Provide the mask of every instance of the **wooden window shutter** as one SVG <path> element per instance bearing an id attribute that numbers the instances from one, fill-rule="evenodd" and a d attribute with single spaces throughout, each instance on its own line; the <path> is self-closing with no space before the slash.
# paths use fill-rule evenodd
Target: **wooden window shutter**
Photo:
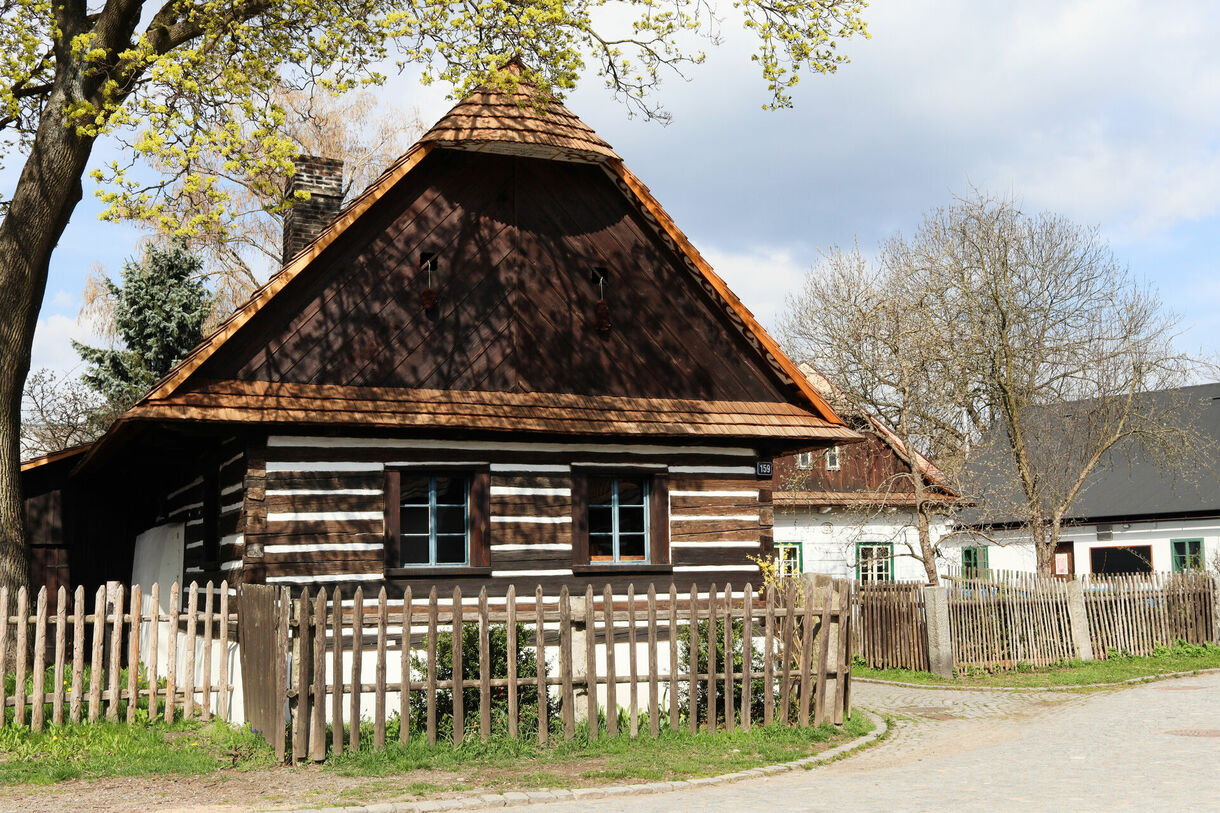
<path id="1" fill-rule="evenodd" d="M 470 476 L 468 515 L 468 529 L 469 563 L 472 567 L 490 567 L 490 470 L 474 471 Z"/>
<path id="2" fill-rule="evenodd" d="M 650 560 L 654 564 L 670 564 L 670 531 L 668 474 L 658 473 L 651 478 L 649 513 Z"/>
<path id="3" fill-rule="evenodd" d="M 575 565 L 589 565 L 588 518 L 588 486 L 587 477 L 584 473 L 573 471 L 571 475 L 571 501 L 572 521 L 571 526 L 572 560 Z"/>
<path id="4" fill-rule="evenodd" d="M 390 568 L 397 568 L 401 566 L 400 547 L 400 530 L 401 514 L 399 509 L 400 497 L 399 471 L 387 470 L 385 474 L 384 493 L 385 502 L 384 541 L 384 549 L 385 567 Z"/>

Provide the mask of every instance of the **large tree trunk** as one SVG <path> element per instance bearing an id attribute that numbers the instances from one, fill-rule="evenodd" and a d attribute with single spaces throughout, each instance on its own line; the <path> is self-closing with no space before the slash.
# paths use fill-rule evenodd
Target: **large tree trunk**
<path id="1" fill-rule="evenodd" d="M 1037 575 L 1045 577 L 1053 577 L 1054 554 L 1055 544 L 1046 523 L 1042 518 L 1038 517 L 1030 523 L 1030 531 L 1034 544 L 1036 559 Z"/>
<path id="2" fill-rule="evenodd" d="M 79 136 L 63 120 L 62 113 L 69 99 L 66 81 L 60 81 L 51 94 L 10 203 L 9 211 L 0 224 L 0 345 L 0 584 L 12 589 L 29 583 L 29 551 L 25 525 L 20 473 L 20 413 L 22 393 L 30 364 L 33 336 L 46 286 L 51 255 L 77 203 L 81 200 L 81 181 L 94 139 Z"/>
<path id="3" fill-rule="evenodd" d="M 935 555 L 935 548 L 932 543 L 930 535 L 930 524 L 927 514 L 921 510 L 917 510 L 917 527 L 923 564 L 929 585 L 939 585 L 939 578 L 936 566 Z"/>

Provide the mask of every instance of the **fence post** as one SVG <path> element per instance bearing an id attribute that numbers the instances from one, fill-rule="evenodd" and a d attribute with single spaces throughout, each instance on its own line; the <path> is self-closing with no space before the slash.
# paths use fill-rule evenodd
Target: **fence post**
<path id="1" fill-rule="evenodd" d="M 951 630 L 947 587 L 922 587 L 922 594 L 924 599 L 927 628 L 928 660 L 929 671 L 940 677 L 952 677 L 954 669 L 954 656 Z"/>
<path id="2" fill-rule="evenodd" d="M 1073 580 L 1067 583 L 1067 604 L 1069 621 L 1074 645 L 1078 659 L 1084 661 L 1091 661 L 1095 659 L 1089 632 L 1088 619 L 1083 589 L 1083 582 L 1079 580 Z"/>
<path id="3" fill-rule="evenodd" d="M 586 682 L 588 676 L 587 659 L 582 656 L 586 654 L 588 630 L 585 625 L 585 596 L 573 594 L 570 598 L 570 651 L 572 680 L 576 687 L 573 693 L 574 702 L 573 719 L 576 723 L 588 722 L 588 687 Z"/>

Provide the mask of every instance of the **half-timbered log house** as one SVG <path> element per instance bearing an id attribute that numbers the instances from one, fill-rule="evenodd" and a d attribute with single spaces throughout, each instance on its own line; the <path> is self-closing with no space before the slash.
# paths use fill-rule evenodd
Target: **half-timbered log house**
<path id="1" fill-rule="evenodd" d="M 566 108 L 521 84 L 514 93 L 484 88 L 460 102 L 362 194 L 354 200 L 92 447 L 53 460 L 57 477 L 37 476 L 44 466 L 28 465 L 29 496 L 70 554 L 74 583 L 131 578 L 132 564 L 163 579 L 351 587 L 477 592 L 584 586 L 758 581 L 752 556 L 772 555 L 771 460 L 787 451 L 816 450 L 857 439 L 727 287 L 611 147 Z"/>

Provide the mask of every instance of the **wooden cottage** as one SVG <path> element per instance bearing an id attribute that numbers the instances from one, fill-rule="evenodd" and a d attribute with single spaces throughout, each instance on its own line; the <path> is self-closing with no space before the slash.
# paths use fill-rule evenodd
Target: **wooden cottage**
<path id="1" fill-rule="evenodd" d="M 91 447 L 55 459 L 26 469 L 29 499 L 41 508 L 36 543 L 66 549 L 76 584 L 131 578 L 132 571 L 191 580 L 386 588 L 504 590 L 626 584 L 758 581 L 751 557 L 772 555 L 772 459 L 787 452 L 822 448 L 857 439 L 700 255 L 611 147 L 557 101 L 538 102 L 524 83 L 515 94 L 484 89 L 461 101 Z"/>

